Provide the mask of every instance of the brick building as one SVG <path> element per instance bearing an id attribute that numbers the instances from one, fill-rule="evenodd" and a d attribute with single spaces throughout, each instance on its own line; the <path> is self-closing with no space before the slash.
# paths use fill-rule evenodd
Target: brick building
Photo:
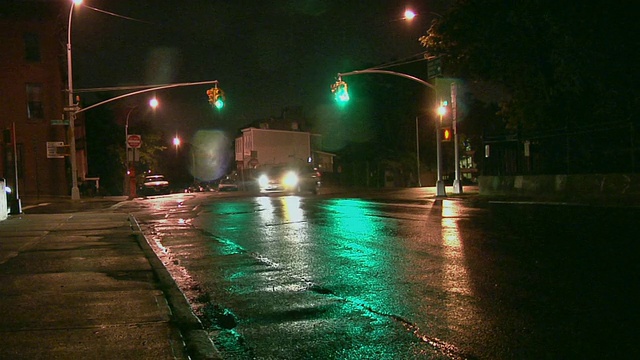
<path id="1" fill-rule="evenodd" d="M 20 197 L 69 196 L 71 186 L 69 157 L 64 155 L 69 150 L 55 145 L 68 144 L 67 135 L 68 127 L 63 120 L 65 100 L 66 59 L 65 55 L 66 25 L 65 2 L 20 1 L 4 0 L 0 3 L 0 42 L 2 49 L 0 56 L 0 127 L 3 135 L 0 139 L 0 177 L 6 178 L 9 185 L 14 189 L 17 177 Z M 86 172 L 86 156 L 83 144 L 84 129 L 82 119 L 77 119 L 76 125 L 78 176 L 82 181 Z"/>

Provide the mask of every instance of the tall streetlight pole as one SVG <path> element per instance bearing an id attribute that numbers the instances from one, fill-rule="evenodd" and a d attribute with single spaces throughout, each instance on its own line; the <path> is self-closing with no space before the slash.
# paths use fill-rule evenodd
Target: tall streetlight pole
<path id="1" fill-rule="evenodd" d="M 126 157 L 125 161 L 127 165 L 127 172 L 128 180 L 125 186 L 125 194 L 129 194 L 128 198 L 131 200 L 136 197 L 136 176 L 134 164 L 136 156 L 135 155 L 136 149 L 130 147 L 129 140 L 129 134 L 128 132 L 130 115 L 132 114 L 134 110 L 138 108 L 138 105 L 134 105 L 127 113 L 125 123 L 125 153 Z M 149 101 L 149 106 L 155 109 L 159 104 L 158 100 L 154 97 Z M 128 190 L 126 188 L 128 184 Z M 131 149 L 131 152 L 128 150 Z"/>
<path id="2" fill-rule="evenodd" d="M 67 108 L 65 109 L 69 115 L 69 131 L 68 133 L 69 139 L 72 185 L 71 192 L 71 200 L 79 200 L 80 196 L 77 179 L 76 145 L 75 138 L 75 110 L 73 88 L 72 59 L 71 34 L 73 11 L 75 6 L 81 4 L 83 0 L 74 0 L 70 7 L 68 22 L 67 45 L 67 54 L 68 96 Z"/>
<path id="3" fill-rule="evenodd" d="M 132 174 L 132 168 L 129 152 L 128 136 L 129 118 L 133 111 L 139 107 L 136 105 L 131 107 L 127 113 L 125 123 L 125 162 L 127 169 L 125 183 L 125 195 L 130 194 L 129 199 L 135 198 L 135 190 L 131 190 L 131 186 L 135 187 L 135 174 Z"/>
<path id="4" fill-rule="evenodd" d="M 415 119 L 416 135 L 416 163 L 417 177 L 417 181 L 418 187 L 422 187 L 421 181 L 420 166 L 420 159 L 419 148 L 420 150 L 419 141 L 419 118 L 417 115 Z"/>
<path id="5" fill-rule="evenodd" d="M 453 182 L 453 192 L 456 194 L 463 194 L 463 188 L 461 180 L 460 171 L 459 146 L 458 140 L 457 123 L 457 86 L 454 81 L 451 85 L 452 116 L 453 139 L 454 143 L 455 178 Z"/>

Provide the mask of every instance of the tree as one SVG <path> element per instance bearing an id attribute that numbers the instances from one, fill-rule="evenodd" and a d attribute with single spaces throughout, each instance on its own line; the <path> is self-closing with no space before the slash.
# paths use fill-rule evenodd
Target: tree
<path id="1" fill-rule="evenodd" d="M 114 171 L 114 169 L 125 169 L 122 167 L 120 151 L 118 144 L 123 144 L 124 138 L 116 123 L 113 120 L 113 113 L 109 108 L 103 107 L 99 107 L 85 113 L 87 157 L 88 156 L 89 174 L 100 178 L 100 188 L 102 193 L 111 195 L 122 194 L 122 185 L 124 170 L 120 171 Z"/>
<path id="2" fill-rule="evenodd" d="M 459 0 L 443 19 L 438 19 L 420 40 L 431 54 L 444 56 L 447 69 L 457 76 L 479 81 L 487 81 L 504 87 L 508 94 L 500 106 L 500 112 L 508 121 L 507 126 L 513 129 L 534 129 L 578 126 L 617 120 L 630 121 L 638 105 L 637 76 L 637 22 L 624 2 L 610 3 L 563 1 L 505 2 L 497 0 Z"/>

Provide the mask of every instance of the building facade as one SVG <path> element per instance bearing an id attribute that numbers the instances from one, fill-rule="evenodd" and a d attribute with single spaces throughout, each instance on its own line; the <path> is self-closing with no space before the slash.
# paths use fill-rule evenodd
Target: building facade
<path id="1" fill-rule="evenodd" d="M 65 46 L 66 30 L 63 2 L 45 2 L 3 1 L 0 5 L 0 42 L 3 46 L 0 56 L 0 127 L 2 134 L 0 141 L 0 177 L 6 178 L 8 186 L 19 189 L 19 197 L 63 196 L 69 195 L 71 186 L 67 140 L 68 127 L 63 110 L 66 98 L 64 81 L 66 70 Z M 83 178 L 86 157 L 81 137 L 77 142 L 79 165 L 79 177 Z M 82 121 L 76 121 L 76 136 L 84 134 Z"/>

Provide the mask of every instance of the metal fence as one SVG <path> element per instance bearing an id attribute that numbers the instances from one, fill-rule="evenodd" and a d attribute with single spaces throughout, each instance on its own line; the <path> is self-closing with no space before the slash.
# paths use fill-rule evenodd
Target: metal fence
<path id="1" fill-rule="evenodd" d="M 530 175 L 565 174 L 635 173 L 639 170 L 637 162 L 640 156 L 638 125 L 628 120 L 628 122 L 604 123 L 573 128 L 559 128 L 534 132 L 519 132 L 507 134 L 483 136 L 484 149 L 481 174 L 489 176 Z"/>

